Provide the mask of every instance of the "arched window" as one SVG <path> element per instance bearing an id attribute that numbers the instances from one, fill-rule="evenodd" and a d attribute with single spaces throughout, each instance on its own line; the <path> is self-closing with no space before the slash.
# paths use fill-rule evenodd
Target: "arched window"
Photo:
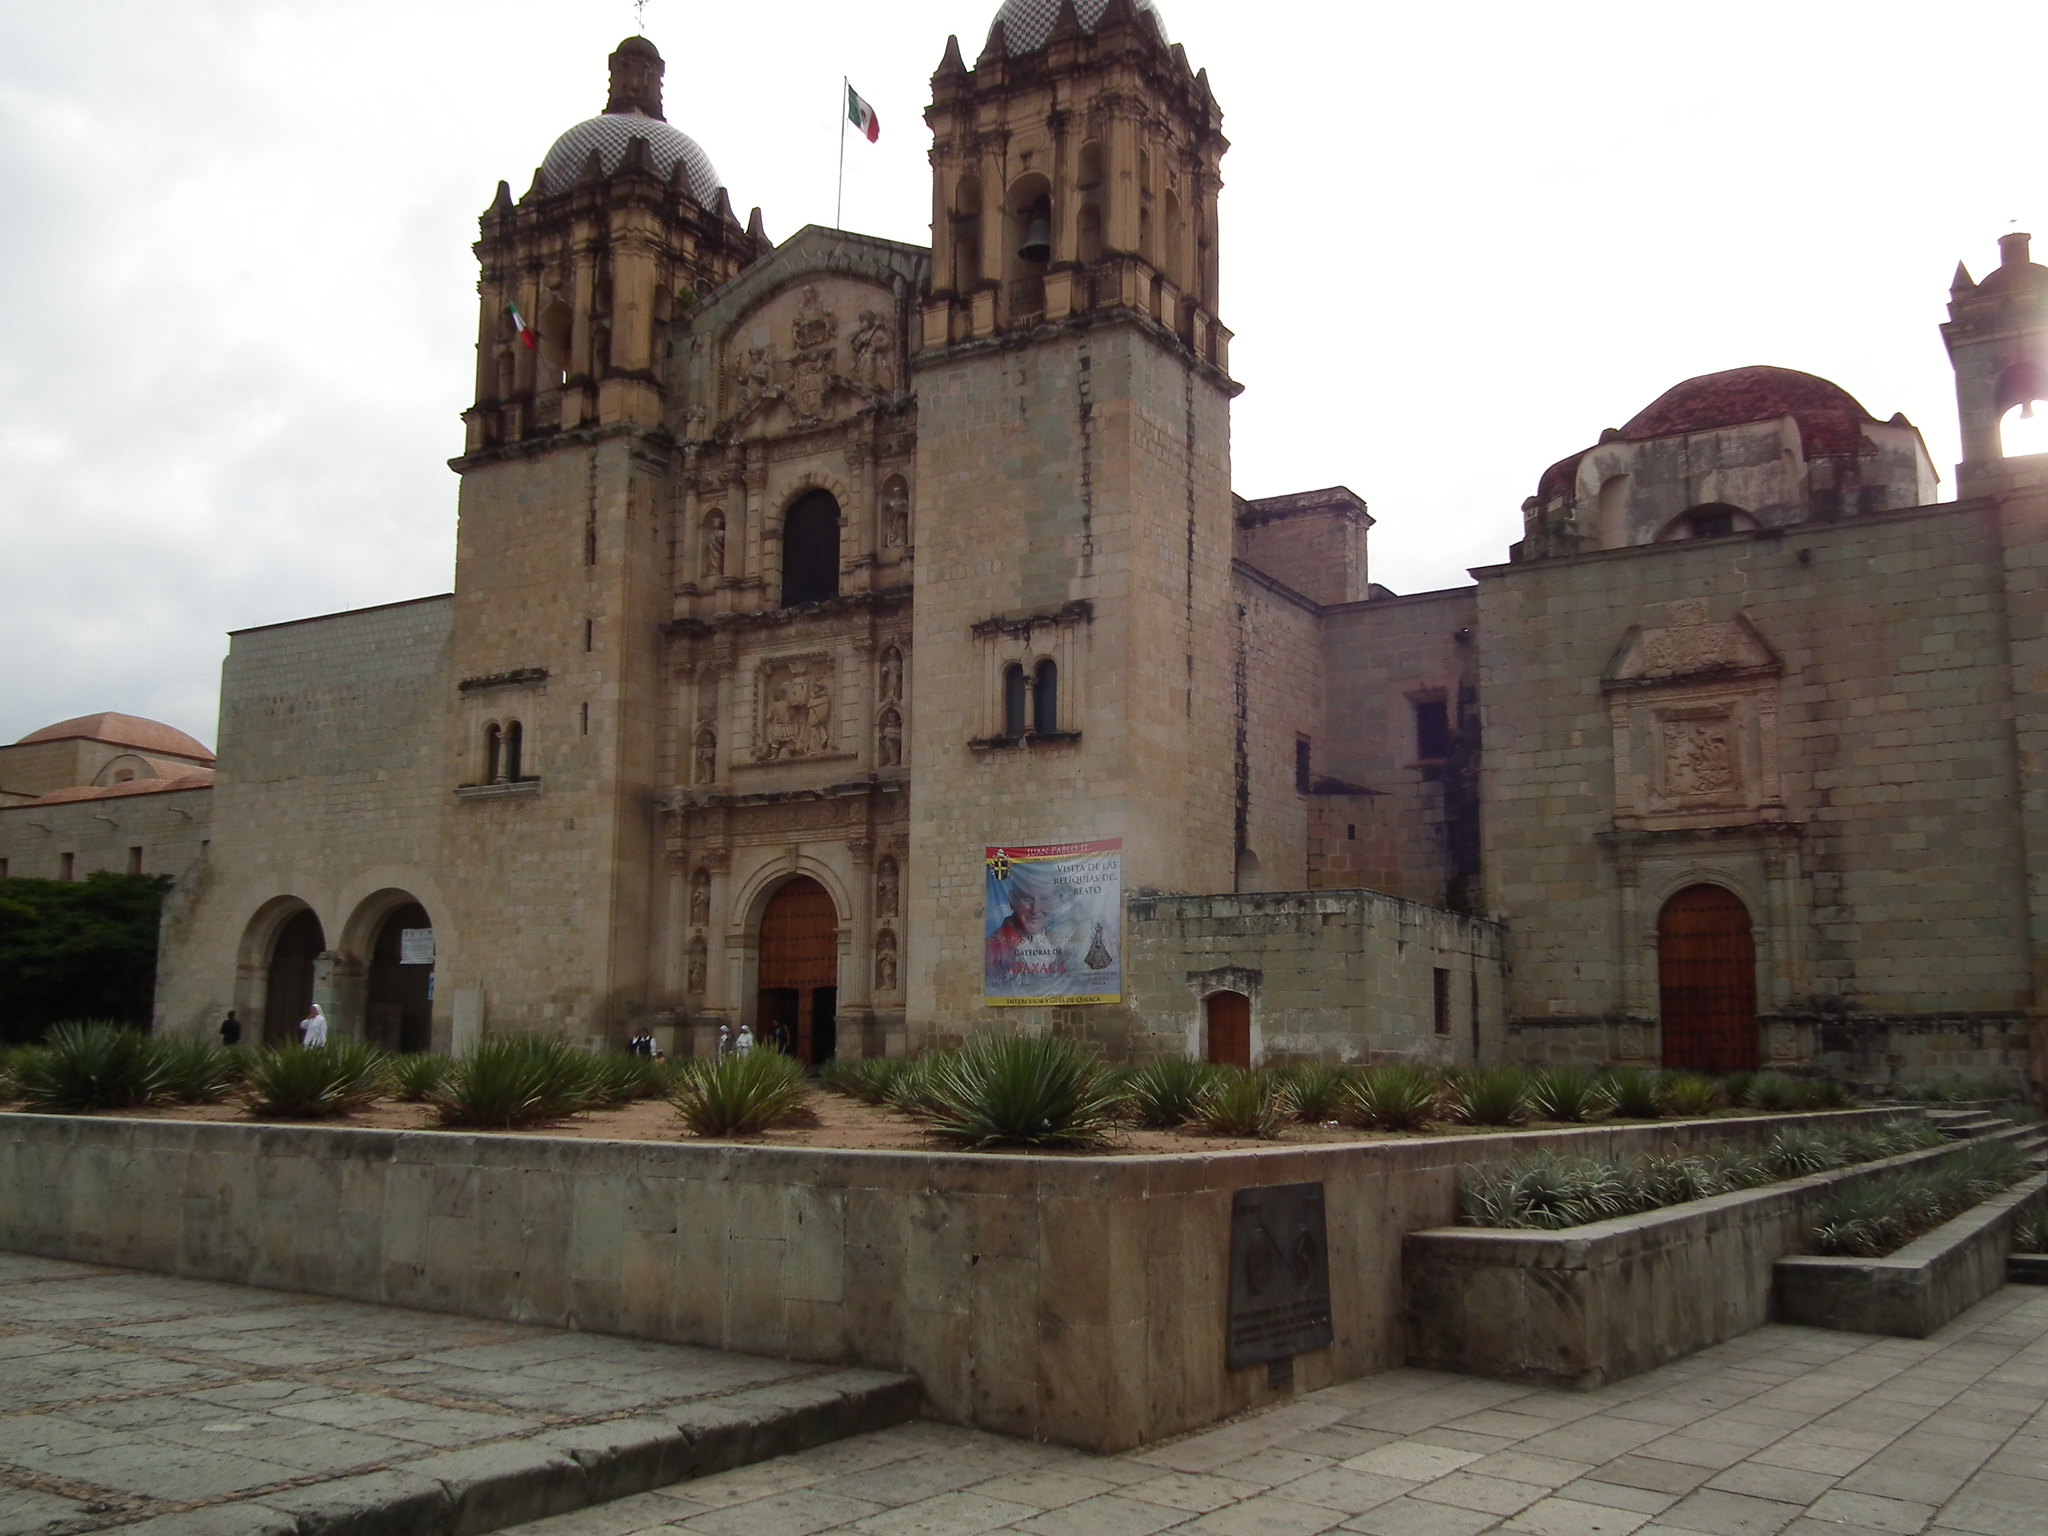
<path id="1" fill-rule="evenodd" d="M 782 546 L 783 574 L 782 606 L 788 607 L 831 599 L 838 596 L 840 571 L 840 508 L 834 496 L 822 490 L 811 490 L 792 504 L 785 515 Z"/>
<path id="2" fill-rule="evenodd" d="M 520 722 L 511 721 L 504 728 L 502 742 L 503 777 L 506 782 L 518 782 L 523 778 L 521 762 L 523 741 L 523 728 Z"/>
<path id="3" fill-rule="evenodd" d="M 1101 210 L 1092 200 L 1083 204 L 1079 211 L 1077 225 L 1078 257 L 1082 263 L 1092 265 L 1101 260 L 1103 252 L 1102 223 Z"/>
<path id="4" fill-rule="evenodd" d="M 1027 720 L 1027 692 L 1025 672 L 1020 664 L 1012 663 L 1004 670 L 1003 683 L 1004 721 L 1003 736 L 1011 740 L 1021 739 L 1025 732 Z"/>
<path id="5" fill-rule="evenodd" d="M 954 205 L 954 262 L 953 285 L 957 292 L 966 293 L 976 287 L 981 275 L 979 221 L 981 213 L 981 186 L 978 178 L 968 174 L 957 184 Z"/>
<path id="6" fill-rule="evenodd" d="M 1688 539 L 1720 537 L 1739 532 L 1754 530 L 1758 526 L 1754 517 L 1742 508 L 1726 503 L 1715 502 L 1696 505 L 1673 519 L 1658 536 L 1658 543 Z"/>
<path id="7" fill-rule="evenodd" d="M 499 726 L 494 722 L 486 727 L 484 735 L 484 753 L 485 761 L 483 783 L 499 783 L 502 764 L 502 734 Z"/>
<path id="8" fill-rule="evenodd" d="M 1057 664 L 1049 659 L 1039 661 L 1034 672 L 1032 719 L 1032 730 L 1039 735 L 1050 735 L 1059 731 Z"/>

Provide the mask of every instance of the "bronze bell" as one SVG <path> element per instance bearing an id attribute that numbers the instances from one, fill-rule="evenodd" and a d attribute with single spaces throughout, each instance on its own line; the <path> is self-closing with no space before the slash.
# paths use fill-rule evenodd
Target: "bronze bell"
<path id="1" fill-rule="evenodd" d="M 1033 262 L 1047 262 L 1051 255 L 1049 218 L 1042 212 L 1035 212 L 1030 219 L 1022 242 L 1017 253 L 1022 260 Z"/>

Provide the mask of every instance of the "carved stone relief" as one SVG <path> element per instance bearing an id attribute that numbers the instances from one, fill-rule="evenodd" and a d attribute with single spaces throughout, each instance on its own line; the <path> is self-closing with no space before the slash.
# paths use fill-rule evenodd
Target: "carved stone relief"
<path id="1" fill-rule="evenodd" d="M 903 660 L 901 650 L 893 645 L 885 648 L 880 657 L 879 697 L 886 703 L 897 703 L 902 698 L 903 673 Z"/>
<path id="2" fill-rule="evenodd" d="M 715 729 L 707 724 L 700 727 L 695 736 L 693 751 L 693 784 L 707 785 L 715 782 L 717 770 L 717 737 Z"/>
<path id="3" fill-rule="evenodd" d="M 737 425 L 771 402 L 784 402 L 799 429 L 820 425 L 850 401 L 885 401 L 895 395 L 901 380 L 900 340 L 885 308 L 861 308 L 851 330 L 844 330 L 839 313 L 813 284 L 803 288 L 794 314 L 781 326 L 773 320 L 732 345 L 727 361 L 727 423 Z"/>
<path id="4" fill-rule="evenodd" d="M 875 908 L 878 916 L 887 918 L 897 916 L 899 893 L 899 866 L 893 857 L 885 856 L 878 863 L 875 879 Z"/>
<path id="5" fill-rule="evenodd" d="M 900 476 L 892 476 L 885 484 L 881 500 L 884 547 L 898 548 L 906 546 L 910 543 L 910 502 L 906 484 Z"/>
<path id="6" fill-rule="evenodd" d="M 699 866 L 692 878 L 689 902 L 690 925 L 694 927 L 702 927 L 707 924 L 709 917 L 711 878 L 709 870 Z"/>
<path id="7" fill-rule="evenodd" d="M 896 990 L 898 979 L 897 955 L 897 940 L 892 930 L 886 927 L 878 931 L 875 941 L 875 987 L 878 992 L 890 992 Z"/>
<path id="8" fill-rule="evenodd" d="M 881 767 L 893 767 L 902 765 L 902 727 L 900 714 L 893 708 L 885 708 L 878 719 L 876 764 Z"/>
<path id="9" fill-rule="evenodd" d="M 725 571 L 726 527 L 723 512 L 715 509 L 704 518 L 700 569 L 701 579 L 714 580 L 723 576 Z"/>
<path id="10" fill-rule="evenodd" d="M 754 749 L 754 760 L 762 762 L 797 759 L 822 755 L 832 747 L 833 665 L 829 657 L 812 657 L 772 662 L 762 667 L 757 678 L 758 719 Z"/>
<path id="11" fill-rule="evenodd" d="M 693 996 L 700 996 L 706 989 L 708 973 L 707 948 L 704 938 L 700 935 L 691 940 L 687 949 L 686 990 Z"/>
<path id="12" fill-rule="evenodd" d="M 1739 789 L 1738 728 L 1729 710 L 1710 712 L 1659 712 L 1662 757 L 1660 772 L 1663 792 L 1674 799 L 1726 797 Z"/>

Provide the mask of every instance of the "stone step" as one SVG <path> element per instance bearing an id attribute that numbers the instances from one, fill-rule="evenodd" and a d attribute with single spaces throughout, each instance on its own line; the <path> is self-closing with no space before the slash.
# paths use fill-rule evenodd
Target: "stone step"
<path id="1" fill-rule="evenodd" d="M 2048 1285 L 2048 1253 L 2011 1253 L 2008 1259 L 2007 1278 L 2014 1283 L 2041 1285 Z"/>
<path id="2" fill-rule="evenodd" d="M 1939 1116 L 1931 1112 L 1928 1118 L 1944 1135 L 1954 1139 L 1974 1138 L 2012 1128 L 2015 1123 L 2007 1118 L 1982 1114 L 1967 1114 L 1951 1116 Z"/>

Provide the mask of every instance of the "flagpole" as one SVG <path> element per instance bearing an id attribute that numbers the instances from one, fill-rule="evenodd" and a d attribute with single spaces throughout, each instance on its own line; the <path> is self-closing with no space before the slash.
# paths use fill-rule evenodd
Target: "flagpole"
<path id="1" fill-rule="evenodd" d="M 843 76 L 838 116 L 839 122 L 838 182 L 835 203 L 835 229 L 843 229 L 843 191 L 845 130 L 848 122 L 849 78 Z"/>

